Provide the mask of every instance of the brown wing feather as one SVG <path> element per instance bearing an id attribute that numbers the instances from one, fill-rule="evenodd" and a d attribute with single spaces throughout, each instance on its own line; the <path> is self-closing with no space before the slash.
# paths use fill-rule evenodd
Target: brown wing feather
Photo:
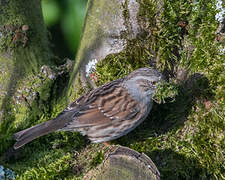
<path id="1" fill-rule="evenodd" d="M 101 124 L 110 124 L 112 121 L 112 116 L 122 112 L 120 111 L 122 110 L 117 111 L 119 110 L 113 107 L 115 107 L 115 103 L 119 103 L 122 104 L 123 99 L 124 101 L 123 95 L 124 96 L 122 92 L 121 94 L 122 88 L 120 87 L 116 87 L 116 89 L 114 85 L 114 88 L 111 88 L 111 93 L 109 94 L 102 95 L 94 100 L 91 104 L 84 106 L 83 107 L 81 103 L 78 105 L 81 106 L 81 110 L 75 120 L 70 122 L 70 127 L 73 123 L 75 127 L 80 127 L 95 126 Z M 88 100 L 84 100 L 84 102 L 86 101 Z M 96 95 L 97 97 L 97 92 Z"/>
<path id="2" fill-rule="evenodd" d="M 110 119 L 101 112 L 101 110 L 100 106 L 104 105 L 105 103 L 104 101 L 108 95 L 108 94 L 112 94 L 114 90 L 119 88 L 121 83 L 124 79 L 117 79 L 119 80 L 112 81 L 104 85 L 85 94 L 79 98 L 74 102 L 68 106 L 68 108 L 64 110 L 61 114 L 63 114 L 75 110 L 79 112 L 74 118 L 71 118 L 71 121 L 62 128 L 59 130 L 67 130 L 68 124 L 69 126 L 70 131 L 72 127 L 76 128 L 83 127 L 92 126 L 96 124 L 103 123 L 109 123 Z"/>

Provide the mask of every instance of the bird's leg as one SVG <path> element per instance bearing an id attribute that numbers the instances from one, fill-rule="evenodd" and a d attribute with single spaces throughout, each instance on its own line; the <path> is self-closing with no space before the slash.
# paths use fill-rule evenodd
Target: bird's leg
<path id="1" fill-rule="evenodd" d="M 111 146 L 109 142 L 103 142 L 101 143 L 107 147 L 110 147 Z"/>

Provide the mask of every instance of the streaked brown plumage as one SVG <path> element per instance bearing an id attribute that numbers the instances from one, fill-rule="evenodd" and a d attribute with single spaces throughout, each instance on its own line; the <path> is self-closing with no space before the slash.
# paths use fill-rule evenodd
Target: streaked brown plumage
<path id="1" fill-rule="evenodd" d="M 36 138 L 57 130 L 62 131 L 78 131 L 87 136 L 94 143 L 109 141 L 125 135 L 139 125 L 147 116 L 152 106 L 152 100 L 151 98 L 155 91 L 156 83 L 163 77 L 158 71 L 147 68 L 141 68 L 134 71 L 124 78 L 112 81 L 83 95 L 70 105 L 54 119 L 37 125 L 14 134 L 14 137 L 17 142 L 15 143 L 14 148 L 16 149 L 31 141 Z"/>

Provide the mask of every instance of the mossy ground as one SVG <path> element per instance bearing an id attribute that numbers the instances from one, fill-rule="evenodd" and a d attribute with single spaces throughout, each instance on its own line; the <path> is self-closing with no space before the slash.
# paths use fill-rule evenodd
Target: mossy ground
<path id="1" fill-rule="evenodd" d="M 156 28 L 152 28 L 154 37 L 145 36 L 129 43 L 127 49 L 121 53 L 107 56 L 105 60 L 99 63 L 97 67 L 98 84 L 122 77 L 138 67 L 149 65 L 153 62 L 156 62 L 155 66 L 159 67 L 163 70 L 167 69 L 168 75 L 171 82 L 176 82 L 176 72 L 174 67 L 181 66 L 189 70 L 190 74 L 189 78 L 177 84 L 176 86 L 178 92 L 173 101 L 166 99 L 164 104 L 154 104 L 153 108 L 148 118 L 138 128 L 127 135 L 111 143 L 118 144 L 129 147 L 138 151 L 146 153 L 154 162 L 160 171 L 162 179 L 225 179 L 225 76 L 224 69 L 225 57 L 224 53 L 221 53 L 221 47 L 224 47 L 224 42 L 216 40 L 217 36 L 216 31 L 219 24 L 215 19 L 215 15 L 217 11 L 215 8 L 216 1 L 200 0 L 194 2 L 179 0 L 175 2 L 171 0 L 164 0 L 163 11 L 160 18 L 160 27 Z M 94 167 L 101 162 L 105 147 L 97 144 L 91 145 L 87 140 L 77 133 L 61 133 L 57 132 L 40 138 L 25 146 L 20 152 L 18 156 L 14 153 L 14 155 L 6 161 L 1 158 L 0 163 L 14 170 L 17 175 L 17 179 L 82 179 L 82 175 L 89 169 Z M 147 11 L 151 9 L 152 1 L 148 0 L 141 0 L 147 10 L 140 14 L 151 19 L 153 12 Z M 153 52 L 157 52 L 156 61 L 155 61 Z M 9 152 L 3 157 L 10 157 Z"/>

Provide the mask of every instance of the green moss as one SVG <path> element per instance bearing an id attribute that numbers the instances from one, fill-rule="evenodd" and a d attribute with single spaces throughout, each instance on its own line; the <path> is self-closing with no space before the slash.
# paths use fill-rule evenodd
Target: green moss
<path id="1" fill-rule="evenodd" d="M 175 101 L 175 98 L 178 94 L 178 89 L 175 84 L 171 83 L 164 82 L 160 82 L 157 87 L 156 93 L 155 93 L 153 97 L 154 101 L 158 103 L 158 104 L 163 103 L 167 102 L 166 101 L 165 99 L 170 99 L 170 103 L 171 102 Z"/>
<path id="2" fill-rule="evenodd" d="M 71 154 L 69 153 L 65 153 L 61 150 L 56 150 L 48 151 L 50 150 L 45 150 L 41 152 L 40 153 L 40 149 L 38 153 L 33 153 L 34 158 L 27 159 L 28 161 L 29 162 L 23 161 L 24 162 L 15 163 L 13 166 L 14 169 L 17 169 L 16 174 L 23 172 L 20 176 L 16 175 L 16 179 L 27 179 L 25 180 L 32 179 L 61 179 L 67 177 L 71 177 L 72 179 L 71 163 L 70 165 Z M 25 167 L 29 167 L 29 169 L 27 168 Z M 48 174 L 47 176 L 45 175 Z"/>
<path id="3" fill-rule="evenodd" d="M 150 47 L 148 43 L 151 39 L 144 39 L 140 38 L 142 39 L 129 40 L 126 49 L 121 52 L 117 54 L 111 54 L 109 55 L 104 59 L 99 62 L 96 67 L 96 72 L 98 77 L 97 84 L 102 84 L 109 81 L 117 79 L 123 77 L 134 70 L 141 67 L 148 66 L 149 60 L 153 56 L 150 51 L 151 51 L 149 47 Z"/>
<path id="4" fill-rule="evenodd" d="M 104 159 L 104 155 L 102 151 L 98 151 L 95 156 L 91 162 L 91 167 L 98 167 L 96 166 L 102 163 Z"/>

